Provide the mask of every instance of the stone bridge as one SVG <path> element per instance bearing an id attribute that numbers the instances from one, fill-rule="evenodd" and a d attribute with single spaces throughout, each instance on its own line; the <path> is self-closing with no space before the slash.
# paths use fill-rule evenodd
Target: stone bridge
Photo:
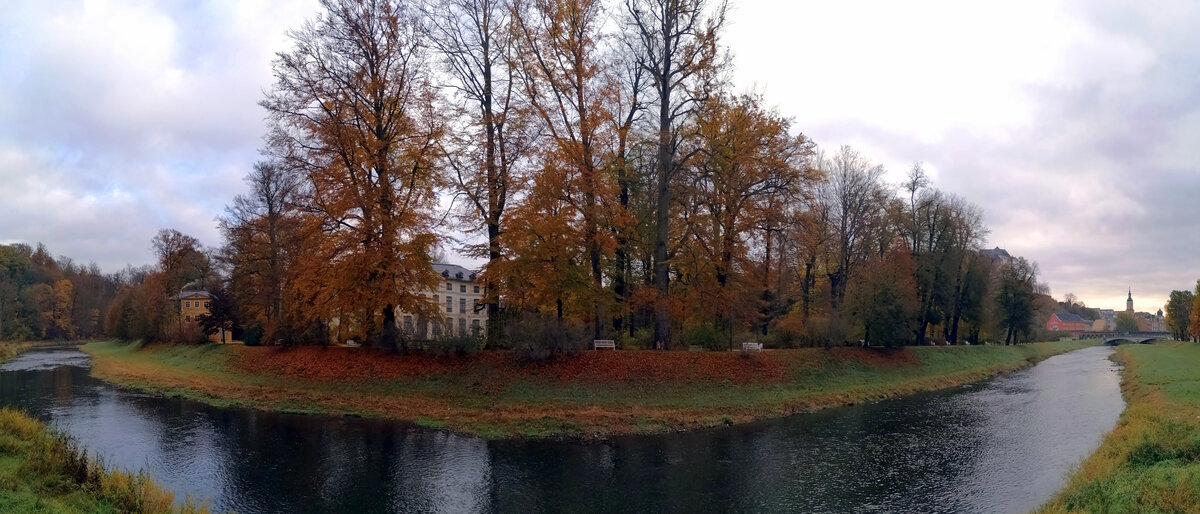
<path id="1" fill-rule="evenodd" d="M 1084 332 L 1079 335 L 1078 339 L 1093 339 L 1097 338 L 1102 339 L 1104 344 L 1111 345 L 1115 345 L 1123 341 L 1142 344 L 1157 340 L 1168 340 L 1172 338 L 1172 334 L 1168 332 Z"/>

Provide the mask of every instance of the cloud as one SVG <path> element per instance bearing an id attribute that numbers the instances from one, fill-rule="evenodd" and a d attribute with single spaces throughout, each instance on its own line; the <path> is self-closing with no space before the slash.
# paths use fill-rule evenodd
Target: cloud
<path id="1" fill-rule="evenodd" d="M 256 104 L 272 81 L 269 64 L 275 52 L 288 49 L 285 32 L 317 11 L 313 2 L 213 2 L 194 4 L 102 0 L 83 2 L 19 2 L 6 8 L 10 15 L 0 26 L 0 98 L 13 99 L 0 103 L 0 192 L 6 200 L 0 207 L 0 241 L 45 242 L 52 252 L 94 261 L 111 272 L 127 263 L 142 264 L 151 262 L 150 239 L 159 228 L 177 228 L 212 246 L 220 242 L 214 219 L 242 187 L 241 178 L 254 162 L 264 129 L 263 112 Z"/>

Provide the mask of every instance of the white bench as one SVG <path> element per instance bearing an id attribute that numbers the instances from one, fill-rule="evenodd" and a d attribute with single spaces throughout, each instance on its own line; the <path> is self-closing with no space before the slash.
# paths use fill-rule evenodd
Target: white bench
<path id="1" fill-rule="evenodd" d="M 763 343 L 745 342 L 742 345 L 742 351 L 746 352 L 750 352 L 752 351 L 757 352 L 762 351 Z"/>
<path id="2" fill-rule="evenodd" d="M 615 340 L 594 340 L 593 345 L 593 349 L 598 350 L 604 348 L 615 350 Z"/>

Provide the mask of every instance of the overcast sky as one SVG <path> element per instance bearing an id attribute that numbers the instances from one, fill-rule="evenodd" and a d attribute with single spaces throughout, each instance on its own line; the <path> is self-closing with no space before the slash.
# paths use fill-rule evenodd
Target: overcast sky
<path id="1" fill-rule="evenodd" d="M 1071 291 L 1092 306 L 1123 309 L 1126 287 L 1132 287 L 1139 310 L 1156 310 L 1171 289 L 1190 288 L 1200 275 L 1200 30 L 1200 7 L 1195 2 L 1023 1 L 991 2 L 741 1 L 735 2 L 725 40 L 735 55 L 737 87 L 759 89 L 824 149 L 851 144 L 888 168 L 897 182 L 914 161 L 922 161 L 937 187 L 981 205 L 991 232 L 987 241 L 1036 262 L 1056 298 Z M 289 49 L 284 32 L 315 13 L 314 0 L 197 2 L 7 0 L 0 26 L 0 242 L 44 242 L 54 253 L 97 263 L 107 271 L 152 261 L 149 240 L 158 229 L 172 226 L 212 246 L 220 242 L 214 219 L 243 187 L 241 179 L 256 157 L 264 129 L 263 112 L 256 104 L 269 84 L 273 52 Z"/>

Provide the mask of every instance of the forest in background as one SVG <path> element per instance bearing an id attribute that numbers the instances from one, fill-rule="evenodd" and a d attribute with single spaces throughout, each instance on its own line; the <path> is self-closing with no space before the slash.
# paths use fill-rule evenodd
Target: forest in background
<path id="1" fill-rule="evenodd" d="M 326 344 L 350 339 L 406 351 L 415 344 L 396 322 L 397 311 L 439 321 L 439 309 L 423 294 L 441 282 L 430 265 L 446 247 L 485 261 L 482 272 L 489 318 L 483 347 L 506 348 L 534 341 L 556 352 L 595 338 L 617 339 L 622 347 L 669 349 L 673 344 L 729 349 L 746 337 L 777 347 L 859 344 L 884 345 L 1029 341 L 1036 337 L 1037 299 L 1048 294 L 1032 262 L 981 252 L 987 232 L 976 204 L 934 188 L 918 162 L 900 185 L 885 182 L 883 167 L 852 147 L 820 148 L 756 91 L 735 91 L 727 79 L 735 58 L 720 42 L 727 4 L 705 0 L 432 0 L 421 2 L 322 0 L 323 13 L 289 33 L 294 46 L 273 61 L 275 83 L 260 103 L 269 116 L 262 155 L 246 175 L 247 188 L 218 219 L 225 242 L 208 250 L 188 235 L 165 229 L 152 240 L 159 263 L 107 276 L 17 244 L 7 247 L 0 280 L 0 336 L 11 339 L 112 337 L 193 342 L 220 326 L 263 344 Z M 213 312 L 197 326 L 181 322 L 171 297 L 187 286 L 214 294 Z"/>

